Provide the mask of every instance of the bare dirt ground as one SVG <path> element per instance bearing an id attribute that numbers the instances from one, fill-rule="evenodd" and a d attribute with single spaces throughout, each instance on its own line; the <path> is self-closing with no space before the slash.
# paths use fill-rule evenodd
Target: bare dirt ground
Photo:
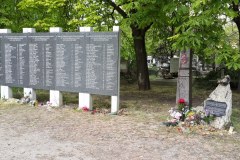
<path id="1" fill-rule="evenodd" d="M 170 128 L 160 125 L 160 119 L 156 120 L 153 113 L 141 116 L 141 113 L 127 113 L 122 115 L 116 116 L 99 113 L 95 114 L 91 114 L 88 112 L 79 112 L 70 107 L 58 108 L 37 107 L 12 104 L 5 104 L 1 101 L 0 106 L 0 159 L 4 160 L 94 160 L 179 160 L 183 159 L 214 160 L 226 159 L 227 160 L 240 160 L 240 135 L 237 133 L 229 136 L 226 132 L 218 131 L 213 133 L 209 131 L 194 132 L 186 134 L 179 133 L 176 128 Z"/>

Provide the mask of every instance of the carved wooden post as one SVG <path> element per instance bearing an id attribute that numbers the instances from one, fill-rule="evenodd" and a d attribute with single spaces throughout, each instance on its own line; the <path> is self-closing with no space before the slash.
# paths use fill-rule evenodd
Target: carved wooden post
<path id="1" fill-rule="evenodd" d="M 178 77 L 177 86 L 176 103 L 178 103 L 178 101 L 181 97 L 182 98 L 188 103 L 189 107 L 192 107 L 192 55 L 191 50 L 183 50 L 185 51 L 181 51 L 179 61 L 179 66 Z"/>

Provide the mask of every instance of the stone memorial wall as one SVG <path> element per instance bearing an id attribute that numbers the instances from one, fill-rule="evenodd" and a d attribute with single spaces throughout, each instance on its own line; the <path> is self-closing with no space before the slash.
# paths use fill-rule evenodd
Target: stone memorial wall
<path id="1" fill-rule="evenodd" d="M 26 87 L 38 89 L 55 90 L 72 92 L 76 92 L 114 96 L 118 94 L 119 68 L 119 32 L 87 32 L 83 33 L 79 32 L 70 33 L 66 32 L 67 33 L 14 33 L 0 34 L 0 85 L 3 85 L 13 87 Z"/>

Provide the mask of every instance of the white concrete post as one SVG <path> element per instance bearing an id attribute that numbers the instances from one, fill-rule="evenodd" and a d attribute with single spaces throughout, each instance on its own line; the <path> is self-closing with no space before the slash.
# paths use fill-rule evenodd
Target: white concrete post
<path id="1" fill-rule="evenodd" d="M 32 88 L 24 88 L 24 97 L 28 97 L 27 96 L 31 99 L 29 100 L 36 100 L 36 91 Z M 23 33 L 35 33 L 36 32 L 35 28 L 23 28 Z"/>
<path id="2" fill-rule="evenodd" d="M 92 110 L 92 98 L 91 94 L 87 93 L 79 93 L 79 108 L 77 109 L 82 109 L 80 108 L 86 107 L 91 110 Z M 93 28 L 91 27 L 80 27 L 79 30 L 81 32 L 92 32 L 93 30 Z"/>
<path id="3" fill-rule="evenodd" d="M 63 100 L 62 93 L 60 91 L 56 90 L 50 90 L 50 102 L 52 106 L 61 106 L 63 104 Z M 58 27 L 50 27 L 50 31 L 51 33 L 55 33 L 62 32 L 62 28 Z"/>
<path id="4" fill-rule="evenodd" d="M 77 109 L 80 109 L 84 107 L 86 107 L 90 110 L 92 110 L 92 98 L 91 94 L 87 93 L 79 93 L 79 108 Z"/>
<path id="5" fill-rule="evenodd" d="M 8 99 L 12 98 L 12 88 L 11 88 L 8 86 L 1 86 L 1 99 Z"/>
<path id="6" fill-rule="evenodd" d="M 0 29 L 0 33 L 11 33 L 11 29 Z"/>
<path id="7" fill-rule="evenodd" d="M 119 56 L 118 59 L 119 59 L 118 62 L 118 95 L 116 96 L 111 96 L 111 113 L 117 113 L 119 109 L 120 93 L 119 94 L 120 84 L 120 54 L 118 55 Z M 119 32 L 120 30 L 119 26 L 113 26 L 113 32 Z M 120 53 L 120 45 L 119 43 L 119 53 Z M 120 43 L 120 39 L 119 42 Z"/>
<path id="8" fill-rule="evenodd" d="M 12 98 L 12 88 L 11 88 L 8 86 L 1 86 L 1 99 L 7 99 Z M 6 33 L 11 33 L 11 30 L 9 29 L 0 29 L 0 34 L 3 33 L 3 34 Z"/>

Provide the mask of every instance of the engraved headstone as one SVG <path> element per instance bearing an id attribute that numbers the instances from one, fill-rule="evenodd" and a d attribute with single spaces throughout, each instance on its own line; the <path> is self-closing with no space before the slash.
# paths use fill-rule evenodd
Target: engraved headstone
<path id="1" fill-rule="evenodd" d="M 219 83 L 219 84 L 216 88 L 210 95 L 208 99 L 204 101 L 204 110 L 208 113 L 216 116 L 216 118 L 211 123 L 212 126 L 219 129 L 223 129 L 225 126 L 229 125 L 231 121 L 232 107 L 232 93 L 229 82 L 228 80 L 228 84 L 223 83 L 225 84 Z M 225 78 L 229 77 L 230 76 L 226 76 Z"/>

